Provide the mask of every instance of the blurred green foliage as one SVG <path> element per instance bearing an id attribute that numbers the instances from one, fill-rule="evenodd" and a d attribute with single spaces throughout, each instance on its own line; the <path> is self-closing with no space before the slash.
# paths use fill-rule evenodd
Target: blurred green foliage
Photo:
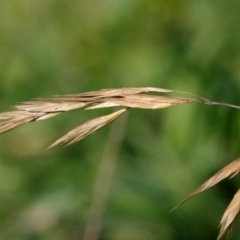
<path id="1" fill-rule="evenodd" d="M 151 86 L 192 92 L 213 100 L 240 105 L 240 26 L 240 2 L 223 0 L 213 1 L 183 1 L 178 0 L 164 1 L 151 0 L 147 1 L 107 0 L 80 1 L 46 0 L 9 0 L 0 2 L 0 110 L 5 111 L 18 102 L 40 97 L 89 91 L 106 88 Z M 178 106 L 161 110 L 133 110 L 129 115 L 125 137 L 123 141 L 115 174 L 103 221 L 101 240 L 157 240 L 216 239 L 219 223 L 222 214 L 239 185 L 237 178 L 225 181 L 207 192 L 193 199 L 172 213 L 168 213 L 179 201 L 222 167 L 239 156 L 239 138 L 238 133 L 240 116 L 238 110 L 217 106 L 195 105 Z M 84 230 L 91 201 L 93 187 L 108 133 L 109 127 L 72 146 L 44 151 L 54 140 L 84 121 L 105 112 L 99 111 L 75 111 L 47 120 L 24 126 L 0 137 L 0 234 L 2 240 L 52 240 L 81 239 Z M 236 229 L 232 239 L 239 239 L 240 231 Z"/>

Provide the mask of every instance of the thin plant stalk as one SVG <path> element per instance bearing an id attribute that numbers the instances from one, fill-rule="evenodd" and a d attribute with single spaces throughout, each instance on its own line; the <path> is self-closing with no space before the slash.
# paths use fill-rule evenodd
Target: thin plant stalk
<path id="1" fill-rule="evenodd" d="M 119 151 L 121 147 L 122 141 L 125 133 L 125 129 L 127 121 L 128 115 L 126 114 L 116 121 L 111 125 L 106 145 L 105 146 L 100 164 L 94 185 L 93 190 L 92 198 L 92 202 L 90 207 L 89 214 L 83 237 L 83 240 L 98 240 L 102 230 L 103 226 L 103 220 L 109 194 L 114 176 L 115 171 L 117 164 Z"/>

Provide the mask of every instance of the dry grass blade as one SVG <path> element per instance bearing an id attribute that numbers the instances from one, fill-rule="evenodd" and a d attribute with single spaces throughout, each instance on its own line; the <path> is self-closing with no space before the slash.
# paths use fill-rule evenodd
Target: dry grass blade
<path id="1" fill-rule="evenodd" d="M 217 240 L 219 240 L 226 234 L 227 234 L 227 238 L 229 238 L 232 232 L 233 228 L 237 221 L 239 217 L 240 213 L 240 189 L 239 189 L 232 200 L 229 205 L 225 211 L 220 223 L 221 227 Z"/>
<path id="2" fill-rule="evenodd" d="M 108 115 L 99 117 L 88 121 L 72 130 L 62 137 L 52 144 L 49 148 L 51 148 L 59 144 L 68 142 L 67 146 L 78 141 L 95 132 L 106 125 L 110 123 L 122 115 L 126 110 L 127 109 L 122 109 L 118 111 Z"/>
<path id="3" fill-rule="evenodd" d="M 194 196 L 210 188 L 229 176 L 233 177 L 240 172 L 240 158 L 238 158 L 238 159 L 232 162 L 223 168 L 204 183 L 194 191 L 181 202 L 175 207 L 170 211 L 172 211 Z"/>

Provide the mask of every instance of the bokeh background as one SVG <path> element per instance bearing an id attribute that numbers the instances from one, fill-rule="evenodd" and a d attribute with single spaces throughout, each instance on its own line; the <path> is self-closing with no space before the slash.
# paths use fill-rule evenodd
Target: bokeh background
<path id="1" fill-rule="evenodd" d="M 192 92 L 213 100 L 240 105 L 240 2 L 223 0 L 214 1 L 158 0 L 95 0 L 91 1 L 71 0 L 9 0 L 0 2 L 0 111 L 7 111 L 17 103 L 35 98 L 89 91 L 106 88 L 151 86 Z M 223 107 L 194 104 L 177 106 L 161 110 L 132 110 L 126 118 L 126 126 L 121 129 L 124 133 L 123 137 L 114 156 L 115 172 L 110 182 L 111 186 L 105 206 L 99 240 L 157 240 L 216 239 L 219 230 L 218 226 L 224 210 L 239 187 L 238 177 L 222 182 L 210 190 L 194 198 L 170 214 L 169 212 L 175 205 L 218 170 L 239 156 L 239 110 Z M 0 238 L 4 240 L 73 240 L 82 239 L 85 231 L 92 202 L 97 196 L 92 195 L 106 146 L 111 150 L 110 126 L 74 145 L 65 148 L 59 147 L 45 151 L 48 146 L 59 137 L 86 120 L 112 111 L 112 109 L 92 111 L 75 111 L 60 115 L 54 118 L 26 125 L 0 136 Z M 238 225 L 232 239 L 239 239 L 240 231 Z"/>

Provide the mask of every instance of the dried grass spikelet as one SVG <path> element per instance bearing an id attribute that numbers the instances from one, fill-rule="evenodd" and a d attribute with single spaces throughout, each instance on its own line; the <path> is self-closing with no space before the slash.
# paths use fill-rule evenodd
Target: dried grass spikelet
<path id="1" fill-rule="evenodd" d="M 223 168 L 204 183 L 189 195 L 172 210 L 172 211 L 194 196 L 212 187 L 224 179 L 228 177 L 232 178 L 240 172 L 240 158 L 238 158 L 238 159 L 232 162 Z M 233 199 L 225 211 L 220 223 L 221 227 L 219 235 L 217 240 L 220 240 L 225 234 L 229 236 L 235 224 L 238 219 L 240 212 L 240 190 L 238 190 Z"/>
<path id="2" fill-rule="evenodd" d="M 201 103 L 211 105 L 219 105 L 236 108 L 240 109 L 240 107 L 225 103 L 214 102 L 199 96 L 186 92 L 175 91 L 161 88 L 146 87 L 144 88 L 133 88 L 107 89 L 96 91 L 77 94 L 66 95 L 26 102 L 16 106 L 14 111 L 0 113 L 0 134 L 11 130 L 27 123 L 46 119 L 71 110 L 76 109 L 88 110 L 97 108 L 116 107 L 123 107 L 120 110 L 108 115 L 95 118 L 84 123 L 72 130 L 52 144 L 49 148 L 53 147 L 59 144 L 64 143 L 71 144 L 76 142 L 95 132 L 106 125 L 110 123 L 119 117 L 130 108 L 155 109 L 160 109 L 180 104 Z M 207 181 L 198 188 L 180 203 L 177 207 L 192 197 L 210 188 L 225 178 L 230 176 L 234 176 L 240 172 L 240 159 L 238 159 L 231 163 L 214 175 Z M 239 216 L 240 204 L 240 190 L 239 190 L 226 210 L 221 221 L 221 227 L 218 240 L 231 231 Z M 170 97 L 148 94 L 145 93 L 178 93 L 191 95 L 193 98 Z"/>
<path id="3" fill-rule="evenodd" d="M 220 223 L 221 226 L 219 234 L 217 240 L 221 240 L 224 235 L 227 235 L 227 238 L 230 238 L 233 229 L 235 225 L 239 218 L 240 214 L 240 189 L 239 189 L 232 200 L 227 208 L 224 213 Z"/>
<path id="4" fill-rule="evenodd" d="M 115 112 L 111 114 L 93 119 L 88 121 L 83 124 L 72 130 L 62 137 L 52 144 L 49 148 L 53 147 L 61 143 L 65 143 L 68 142 L 67 146 L 78 141 L 86 137 L 86 136 L 95 132 L 99 129 L 115 120 L 116 119 L 126 111 L 126 109 L 122 109 L 120 110 Z"/>

